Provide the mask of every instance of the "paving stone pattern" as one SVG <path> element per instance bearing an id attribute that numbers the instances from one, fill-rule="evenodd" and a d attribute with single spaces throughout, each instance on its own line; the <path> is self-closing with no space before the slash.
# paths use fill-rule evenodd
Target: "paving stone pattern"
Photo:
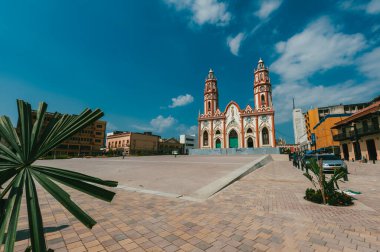
<path id="1" fill-rule="evenodd" d="M 363 191 L 353 207 L 340 207 L 322 206 L 305 201 L 302 197 L 306 188 L 311 185 L 302 175 L 301 171 L 292 167 L 289 161 L 275 161 L 252 173 L 203 202 L 194 202 L 178 199 L 121 190 L 117 189 L 117 195 L 112 203 L 105 203 L 69 189 L 73 199 L 95 219 L 99 222 L 92 230 L 87 229 L 65 210 L 49 195 L 39 189 L 40 200 L 49 247 L 58 252 L 65 251 L 77 252 L 82 251 L 380 251 L 380 197 L 379 193 L 380 165 L 350 164 L 350 181 L 343 187 Z M 21 214 L 16 251 L 23 251 L 28 244 L 27 219 L 24 205 Z"/>

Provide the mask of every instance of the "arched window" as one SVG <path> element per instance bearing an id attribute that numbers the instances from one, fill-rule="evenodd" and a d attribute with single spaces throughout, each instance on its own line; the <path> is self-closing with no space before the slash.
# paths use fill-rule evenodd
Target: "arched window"
<path id="1" fill-rule="evenodd" d="M 252 129 L 250 128 L 248 128 L 247 133 L 252 133 Z"/>
<path id="2" fill-rule="evenodd" d="M 211 110 L 211 103 L 212 102 L 208 101 L 208 111 Z"/>
<path id="3" fill-rule="evenodd" d="M 265 97 L 263 93 L 261 96 L 261 101 L 262 105 L 265 105 L 266 104 L 265 99 Z"/>
<path id="4" fill-rule="evenodd" d="M 218 129 L 215 134 L 218 135 L 220 134 L 220 131 Z"/>
<path id="5" fill-rule="evenodd" d="M 267 128 L 265 126 L 262 130 L 262 144 L 265 145 L 269 145 L 269 133 Z"/>
<path id="6" fill-rule="evenodd" d="M 208 133 L 206 130 L 203 134 L 203 146 L 208 146 Z"/>

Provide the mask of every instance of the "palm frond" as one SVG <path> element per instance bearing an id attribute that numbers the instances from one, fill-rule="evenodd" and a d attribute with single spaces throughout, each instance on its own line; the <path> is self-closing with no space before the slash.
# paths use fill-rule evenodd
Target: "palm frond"
<path id="1" fill-rule="evenodd" d="M 44 125 L 47 108 L 47 103 L 40 103 L 36 114 L 36 118 L 33 123 L 32 110 L 30 104 L 18 99 L 17 103 L 19 119 L 17 132 L 7 116 L 0 116 L 0 136 L 6 143 L 0 143 L 0 187 L 6 183 L 6 187 L 0 194 L 0 200 L 5 200 L 5 212 L 0 221 L 0 245 L 5 241 L 4 252 L 13 252 L 16 236 L 16 232 L 22 197 L 25 188 L 29 226 L 31 237 L 31 246 L 27 250 L 42 252 L 47 250 L 43 230 L 43 224 L 35 182 L 36 181 L 71 213 L 88 228 L 92 228 L 97 223 L 70 199 L 70 195 L 60 187 L 57 183 L 65 185 L 102 200 L 111 202 L 115 193 L 98 186 L 116 187 L 118 183 L 114 181 L 107 181 L 72 171 L 44 166 L 32 165 L 36 160 L 50 152 L 65 140 L 103 116 L 103 112 L 98 109 L 94 110 L 86 109 L 79 115 L 62 115 L 55 113 L 47 125 Z"/>

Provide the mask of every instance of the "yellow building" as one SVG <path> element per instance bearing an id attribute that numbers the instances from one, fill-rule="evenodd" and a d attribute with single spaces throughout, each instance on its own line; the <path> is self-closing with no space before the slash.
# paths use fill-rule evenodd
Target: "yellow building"
<path id="1" fill-rule="evenodd" d="M 314 108 L 316 109 L 311 109 L 307 111 L 304 115 L 305 119 L 305 124 L 306 128 L 307 136 L 309 143 L 311 140 L 311 134 L 315 132 L 314 131 L 313 128 L 317 125 L 319 121 L 318 108 Z"/>
<path id="2" fill-rule="evenodd" d="M 129 155 L 132 154 L 157 154 L 160 136 L 154 135 L 149 132 L 140 133 L 130 132 L 117 132 L 119 133 L 112 134 L 107 136 L 107 152 L 112 151 L 121 154 Z"/>
<path id="3" fill-rule="evenodd" d="M 316 147 L 319 148 L 323 148 L 338 145 L 338 143 L 332 140 L 332 135 L 330 130 L 334 123 L 339 122 L 339 118 L 346 117 L 368 106 L 371 103 L 357 103 L 359 104 L 338 105 L 323 107 L 319 107 L 311 109 L 304 113 L 305 123 L 308 141 L 311 142 L 312 134 L 315 134 L 316 138 Z M 315 147 L 313 145 L 313 150 Z"/>
<path id="4" fill-rule="evenodd" d="M 314 148 L 318 149 L 321 148 L 328 148 L 330 147 L 339 149 L 339 142 L 333 140 L 333 134 L 331 130 L 332 127 L 337 123 L 350 116 L 352 114 L 330 114 L 332 115 L 327 115 L 318 122 L 313 128 L 313 133 L 315 134 L 316 140 L 316 145 Z"/>
<path id="5" fill-rule="evenodd" d="M 82 130 L 63 142 L 56 148 L 49 153 L 48 152 L 48 156 L 60 157 L 61 156 L 79 156 L 98 155 L 102 153 L 101 148 L 105 146 L 105 140 L 106 122 L 98 120 L 83 129 Z M 46 127 L 50 120 L 53 118 L 54 114 L 52 113 L 45 113 L 45 117 L 43 127 Z M 36 113 L 35 109 L 32 113 L 32 117 L 33 123 L 36 119 Z M 61 114 L 58 115 L 61 116 Z"/>

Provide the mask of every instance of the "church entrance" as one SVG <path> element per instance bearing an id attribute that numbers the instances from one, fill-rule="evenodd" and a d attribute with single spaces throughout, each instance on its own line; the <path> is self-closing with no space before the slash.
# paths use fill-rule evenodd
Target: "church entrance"
<path id="1" fill-rule="evenodd" d="M 221 143 L 220 139 L 217 139 L 215 144 L 216 148 L 221 148 Z"/>
<path id="2" fill-rule="evenodd" d="M 253 148 L 254 147 L 253 140 L 250 136 L 247 140 L 247 147 L 249 148 Z"/>
<path id="3" fill-rule="evenodd" d="M 235 130 L 231 130 L 231 132 L 229 134 L 229 148 L 238 148 L 238 136 L 236 131 Z"/>

